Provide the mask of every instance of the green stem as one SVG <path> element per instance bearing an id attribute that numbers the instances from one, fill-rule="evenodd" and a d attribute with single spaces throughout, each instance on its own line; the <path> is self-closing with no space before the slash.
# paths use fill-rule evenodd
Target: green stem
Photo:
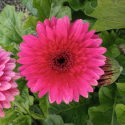
<path id="1" fill-rule="evenodd" d="M 27 112 L 23 106 L 21 105 L 20 104 L 18 101 L 14 100 L 13 103 L 19 107 L 26 115 L 27 113 Z"/>
<path id="2" fill-rule="evenodd" d="M 0 125 L 2 125 L 1 116 L 0 118 Z"/>

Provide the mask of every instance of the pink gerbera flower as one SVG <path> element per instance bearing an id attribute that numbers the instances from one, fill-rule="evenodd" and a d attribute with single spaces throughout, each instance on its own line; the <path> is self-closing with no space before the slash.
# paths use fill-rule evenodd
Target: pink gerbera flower
<path id="1" fill-rule="evenodd" d="M 105 64 L 106 57 L 101 54 L 106 53 L 106 48 L 102 47 L 99 47 L 102 42 L 98 35 L 94 35 L 95 30 L 88 32 L 89 23 L 84 23 L 83 25 L 83 20 L 80 19 L 76 20 L 71 26 L 69 18 L 66 15 L 63 19 L 61 18 L 57 20 L 54 16 L 51 19 L 51 23 L 47 18 L 44 23 L 38 22 L 36 28 L 39 39 L 33 35 L 23 36 L 24 42 L 20 44 L 20 50 L 23 51 L 17 54 L 22 58 L 17 61 L 23 65 L 18 70 L 21 71 L 21 75 L 26 77 L 26 80 L 28 80 L 27 86 L 30 88 L 33 93 L 39 91 L 39 96 L 40 98 L 49 91 L 49 100 L 52 104 L 55 100 L 59 105 L 63 99 L 67 104 L 74 99 L 75 101 L 79 102 L 79 94 L 88 99 L 88 92 L 93 92 L 91 85 L 95 86 L 99 85 L 97 81 L 104 72 L 100 67 Z"/>
<path id="2" fill-rule="evenodd" d="M 4 117 L 5 115 L 3 109 L 4 108 L 10 108 L 10 106 L 11 108 L 10 101 L 14 101 L 15 97 L 14 99 L 14 96 L 19 94 L 19 92 L 17 88 L 16 89 L 17 85 L 16 82 L 13 81 L 20 78 L 20 77 L 18 73 L 13 72 L 13 70 L 15 67 L 15 59 L 11 58 L 10 59 L 10 54 L 12 53 L 8 52 L 6 52 L 3 48 L 2 50 L 0 45 L 0 117 Z"/>

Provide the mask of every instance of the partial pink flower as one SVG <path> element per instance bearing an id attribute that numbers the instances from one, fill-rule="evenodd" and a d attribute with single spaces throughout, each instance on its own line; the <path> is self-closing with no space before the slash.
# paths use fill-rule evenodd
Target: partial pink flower
<path id="1" fill-rule="evenodd" d="M 10 54 L 12 53 L 8 52 L 6 52 L 3 48 L 2 50 L 0 45 L 0 117 L 4 117 L 5 115 L 3 109 L 4 108 L 8 109 L 9 108 L 11 107 L 10 102 L 10 101 L 14 101 L 15 97 L 14 99 L 14 96 L 19 94 L 19 92 L 17 88 L 15 87 L 17 87 L 17 83 L 13 80 L 19 79 L 20 77 L 20 75 L 18 73 L 14 72 L 13 71 L 14 67 L 15 69 L 15 59 L 11 58 L 10 59 Z"/>
<path id="2" fill-rule="evenodd" d="M 98 35 L 94 35 L 95 30 L 88 32 L 89 23 L 84 23 L 83 25 L 83 20 L 80 19 L 76 20 L 71 26 L 69 18 L 66 15 L 63 19 L 61 18 L 57 20 L 54 16 L 51 19 L 51 23 L 47 18 L 44 23 L 38 22 L 36 27 L 38 36 L 39 38 L 32 35 L 27 35 L 29 36 L 24 35 L 23 37 L 24 43 L 20 43 L 20 50 L 23 52 L 18 52 L 18 56 L 22 58 L 18 60 L 18 63 L 23 64 L 19 69 L 21 75 L 26 77 L 26 80 L 28 80 L 27 85 L 33 93 L 39 91 L 39 99 L 49 91 L 49 100 L 52 104 L 55 100 L 59 105 L 63 99 L 67 104 L 74 99 L 75 101 L 79 102 L 79 94 L 88 99 L 88 92 L 93 92 L 91 85 L 95 86 L 99 85 L 97 81 L 104 72 L 100 67 L 105 64 L 106 57 L 102 55 L 106 52 L 106 48 L 100 46 L 102 42 Z"/>

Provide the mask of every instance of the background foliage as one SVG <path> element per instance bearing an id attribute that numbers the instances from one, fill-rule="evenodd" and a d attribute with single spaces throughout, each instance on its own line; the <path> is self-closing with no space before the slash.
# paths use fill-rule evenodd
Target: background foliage
<path id="1" fill-rule="evenodd" d="M 71 21 L 72 22 L 77 19 L 83 19 L 84 23 L 89 21 L 90 25 L 89 30 L 96 29 L 96 33 L 104 40 L 102 45 L 108 49 L 104 56 L 112 57 L 117 60 L 123 69 L 118 79 L 112 84 L 108 86 L 104 87 L 96 87 L 93 93 L 89 94 L 89 98 L 86 99 L 80 96 L 80 100 L 78 103 L 74 101 L 67 105 L 63 102 L 59 105 L 55 104 L 57 103 L 50 104 L 48 100 L 48 93 L 43 97 L 39 99 L 37 92 L 33 95 L 27 87 L 26 82 L 24 78 L 17 80 L 19 90 L 21 95 L 16 96 L 14 102 L 11 102 L 11 107 L 9 110 L 5 110 L 5 117 L 0 119 L 0 125 L 10 125 L 13 121 L 13 125 L 125 125 L 125 55 L 117 48 L 121 44 L 125 44 L 125 0 L 21 0 L 21 5 L 26 5 L 27 9 L 33 14 L 26 18 L 23 22 L 24 16 L 23 12 L 15 13 L 15 7 L 7 5 L 4 9 L 0 15 L 0 45 L 5 49 L 14 53 L 13 58 L 18 59 L 17 53 L 19 52 L 19 46 L 21 42 L 23 42 L 22 36 L 24 35 L 36 33 L 36 27 L 37 21 L 43 22 L 46 18 L 51 19 L 52 15 L 58 18 L 62 18 L 67 14 Z M 15 71 L 18 71 L 19 64 L 16 64 L 16 68 Z M 17 107 L 14 106 L 17 105 Z"/>

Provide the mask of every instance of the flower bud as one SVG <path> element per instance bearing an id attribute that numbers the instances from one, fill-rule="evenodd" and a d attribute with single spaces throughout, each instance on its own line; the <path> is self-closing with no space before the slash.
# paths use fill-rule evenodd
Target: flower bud
<path id="1" fill-rule="evenodd" d="M 106 57 L 105 65 L 101 67 L 103 69 L 104 73 L 100 78 L 98 81 L 99 85 L 102 86 L 106 86 L 110 84 L 111 84 L 116 81 L 120 74 L 122 70 L 122 68 L 119 64 L 115 59 L 110 57 Z"/>
<path id="2" fill-rule="evenodd" d="M 125 44 L 120 44 L 118 47 L 118 48 L 125 56 Z"/>

